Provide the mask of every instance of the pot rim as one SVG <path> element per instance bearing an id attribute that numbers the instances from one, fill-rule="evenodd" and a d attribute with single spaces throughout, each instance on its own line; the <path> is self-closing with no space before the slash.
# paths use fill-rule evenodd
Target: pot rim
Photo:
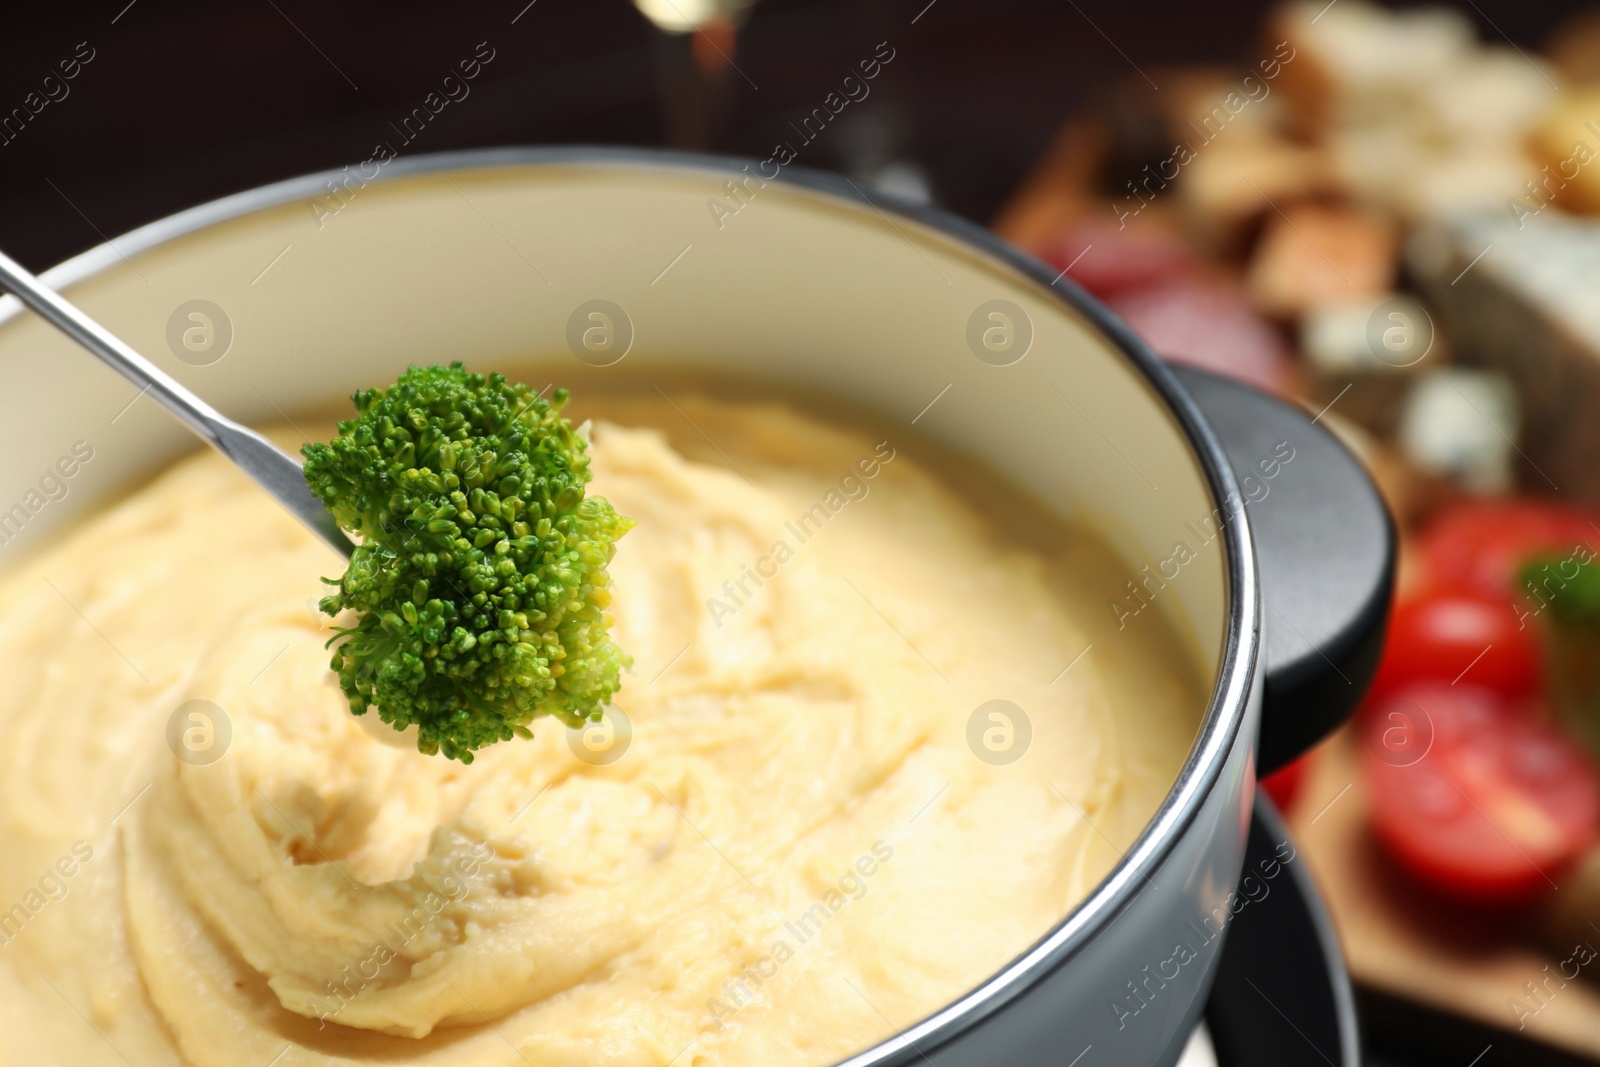
<path id="1" fill-rule="evenodd" d="M 1126 909 L 1197 817 L 1236 744 L 1254 680 L 1259 650 L 1260 603 L 1255 556 L 1246 513 L 1241 509 L 1219 527 L 1223 546 L 1228 617 L 1217 673 L 1201 727 L 1180 772 L 1156 812 L 1121 859 L 1091 893 L 1029 947 L 962 996 L 882 1042 L 843 1061 L 836 1067 L 882 1067 L 914 1061 L 989 1017 L 1069 961 Z M 1238 495 L 1237 480 L 1220 444 L 1200 410 L 1165 364 L 1118 318 L 1069 279 L 979 225 L 939 209 L 875 190 L 870 198 L 854 181 L 830 172 L 788 165 L 772 180 L 880 214 L 891 213 L 982 254 L 1033 282 L 1088 321 L 1132 364 L 1178 424 L 1198 462 L 1215 506 Z M 226 221 L 320 195 L 345 172 L 330 169 L 245 190 L 169 215 L 99 244 L 39 274 L 42 281 L 58 291 L 127 261 L 127 254 L 144 252 Z M 648 148 L 577 146 L 474 148 L 390 159 L 372 183 L 446 172 L 537 166 L 587 166 L 639 171 L 661 169 L 741 175 L 754 159 Z M 26 310 L 12 295 L 0 296 L 0 327 Z"/>

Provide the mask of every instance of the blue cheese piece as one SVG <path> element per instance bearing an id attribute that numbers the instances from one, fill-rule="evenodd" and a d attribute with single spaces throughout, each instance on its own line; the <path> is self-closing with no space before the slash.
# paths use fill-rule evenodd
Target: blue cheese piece
<path id="1" fill-rule="evenodd" d="M 1414 377 L 1447 361 L 1445 346 L 1438 335 L 1429 311 L 1414 297 L 1388 293 L 1317 308 L 1305 316 L 1300 323 L 1299 345 L 1307 360 L 1309 394 L 1316 409 L 1336 402 L 1339 414 L 1384 437 L 1395 433 L 1409 386 Z"/>
<path id="2" fill-rule="evenodd" d="M 1531 217 L 1503 210 L 1463 217 L 1422 230 L 1408 243 L 1407 267 L 1451 342 L 1457 363 L 1502 373 L 1515 389 L 1522 434 L 1511 468 L 1517 484 L 1533 492 L 1559 492 L 1600 507 L 1600 397 L 1600 222 L 1568 216 L 1551 207 Z"/>
<path id="3" fill-rule="evenodd" d="M 1397 436 L 1406 456 L 1421 470 L 1451 479 L 1473 493 L 1505 493 L 1513 487 L 1512 460 L 1520 424 L 1515 391 L 1506 376 L 1490 371 L 1449 368 L 1420 376 L 1408 393 Z"/>

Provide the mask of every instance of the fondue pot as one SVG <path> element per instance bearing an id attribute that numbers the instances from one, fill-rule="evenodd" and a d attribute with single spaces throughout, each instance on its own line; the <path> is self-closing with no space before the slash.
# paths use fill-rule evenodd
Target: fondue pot
<path id="1" fill-rule="evenodd" d="M 1157 812 L 1102 883 L 1028 949 L 952 1003 L 847 1061 L 847 1065 L 1173 1065 L 1200 1016 L 1232 918 L 1253 900 L 1240 879 L 1256 777 L 1289 761 L 1335 726 L 1357 703 L 1376 662 L 1393 577 L 1393 527 L 1373 487 L 1345 448 L 1299 410 L 1207 373 L 1168 366 L 1071 282 L 969 223 L 830 176 L 783 164 L 631 150 L 505 149 L 381 160 L 265 187 L 195 208 L 102 244 L 42 277 L 230 417 L 273 423 L 396 376 L 408 363 L 457 360 L 571 385 L 642 385 L 665 379 L 738 384 L 767 396 L 833 397 L 893 438 L 920 439 L 986 469 L 1035 504 L 1107 539 L 1127 570 L 1121 596 L 1104 606 L 1129 630 L 1166 615 L 1208 693 L 1188 757 Z M 194 446 L 163 412 L 8 298 L 0 301 L 0 423 L 9 429 L 0 507 L 22 498 L 81 439 L 95 451 L 60 493 L 3 529 L 13 559 Z M 1276 862 L 1298 862 L 1286 842 Z"/>

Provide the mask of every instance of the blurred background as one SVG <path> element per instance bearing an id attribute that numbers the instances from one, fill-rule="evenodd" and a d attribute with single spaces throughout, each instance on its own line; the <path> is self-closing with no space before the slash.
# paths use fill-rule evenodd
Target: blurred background
<path id="1" fill-rule="evenodd" d="M 1268 782 L 1327 897 L 1356 985 L 1373 1064 L 1600 1064 L 1600 319 L 1600 7 L 1571 0 L 1381 6 L 1362 0 L 1221 3 L 995 0 L 507 0 L 448 9 L 438 4 L 256 0 L 225 7 L 158 0 L 112 0 L 92 6 L 31 5 L 9 12 L 0 47 L 0 244 L 35 271 L 173 211 L 280 179 L 400 156 L 488 146 L 569 143 L 668 146 L 822 167 L 991 226 L 1112 307 L 1162 355 L 1235 376 L 1300 404 L 1362 457 L 1394 512 L 1404 545 L 1389 645 L 1365 709 L 1330 742 Z"/>
<path id="2" fill-rule="evenodd" d="M 193 204 L 277 179 L 361 161 L 433 89 L 485 40 L 497 53 L 459 107 L 451 106 L 405 152 L 528 143 L 689 144 L 663 95 L 678 47 L 626 0 L 524 0 L 456 6 L 400 0 L 319 5 L 297 0 L 258 0 L 236 5 L 110 0 L 96 5 L 16 5 L 0 38 L 0 114 L 19 107 L 85 41 L 96 56 L 19 134 L 13 122 L 0 149 L 0 229 L 12 254 L 33 269 L 49 265 L 108 236 Z M 745 9 L 735 43 L 719 28 L 708 32 L 737 64 L 704 148 L 761 157 L 886 38 L 898 52 L 890 76 L 874 82 L 871 111 L 891 136 L 893 153 L 916 161 L 940 204 L 979 221 L 991 220 L 1065 120 L 1104 100 L 1137 73 L 1174 64 L 1246 64 L 1254 57 L 1270 4 L 1024 0 L 939 0 L 911 25 L 928 0 L 761 0 Z M 1536 49 L 1581 5 L 1575 0 L 1480 0 L 1460 6 L 1485 39 Z M 830 138 L 806 152 L 805 164 L 841 170 L 856 164 L 849 137 Z M 692 16 L 717 6 L 709 0 L 653 0 L 658 10 Z"/>

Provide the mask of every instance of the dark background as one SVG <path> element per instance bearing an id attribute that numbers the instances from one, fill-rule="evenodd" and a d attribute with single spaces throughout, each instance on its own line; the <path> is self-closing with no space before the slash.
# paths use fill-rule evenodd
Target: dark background
<path id="1" fill-rule="evenodd" d="M 117 234 L 195 204 L 276 180 L 366 160 L 379 141 L 400 142 L 393 127 L 484 41 L 495 55 L 460 103 L 452 103 L 402 151 L 407 154 L 499 145 L 566 143 L 654 145 L 684 142 L 665 117 L 661 85 L 679 54 L 626 0 L 510 0 L 450 6 L 416 0 L 359 0 L 333 5 L 300 0 L 243 0 L 225 7 L 186 0 L 106 0 L 86 5 L 30 5 L 7 11 L 0 46 L 0 118 L 9 113 L 85 41 L 95 51 L 61 100 L 44 106 L 0 152 L 0 247 L 37 271 Z M 739 36 L 722 121 L 708 141 L 713 150 L 761 158 L 884 40 L 897 54 L 872 85 L 873 125 L 817 139 L 804 164 L 847 169 L 865 137 L 890 140 L 879 148 L 920 165 L 939 204 L 981 222 L 992 217 L 1063 120 L 1148 71 L 1170 64 L 1248 62 L 1257 55 L 1267 0 L 1219 3 L 1113 0 L 903 0 L 759 0 Z M 1368 995 L 1362 1003 L 1375 1064 L 1462 1063 L 1491 1040 L 1498 1047 L 1490 1063 L 1569 1063 L 1534 1046 Z M 1536 48 L 1583 0 L 1461 0 L 1485 39 Z"/>
<path id="2" fill-rule="evenodd" d="M 365 160 L 396 123 L 484 40 L 496 51 L 465 99 L 446 108 L 403 154 L 495 145 L 552 143 L 661 144 L 670 141 L 658 87 L 669 48 L 627 0 L 535 0 L 450 5 L 401 0 L 317 4 L 304 0 L 244 0 L 227 6 L 165 0 L 108 0 L 85 5 L 14 5 L 0 37 L 0 115 L 7 115 L 85 40 L 95 52 L 62 99 L 47 105 L 0 152 L 0 248 L 39 270 L 103 240 L 185 207 L 281 178 Z M 1221 4 L 1104 0 L 938 0 L 911 24 L 928 0 L 759 0 L 740 36 L 729 81 L 726 116 L 710 148 L 760 157 L 883 40 L 897 55 L 873 85 L 873 105 L 898 154 L 918 162 L 942 205 L 980 221 L 989 219 L 1063 119 L 1144 69 L 1173 63 L 1247 61 L 1255 56 L 1266 1 Z M 1462 0 L 1486 38 L 1538 45 L 1579 0 Z M 807 165 L 842 168 L 853 138 L 828 136 L 806 150 Z"/>

